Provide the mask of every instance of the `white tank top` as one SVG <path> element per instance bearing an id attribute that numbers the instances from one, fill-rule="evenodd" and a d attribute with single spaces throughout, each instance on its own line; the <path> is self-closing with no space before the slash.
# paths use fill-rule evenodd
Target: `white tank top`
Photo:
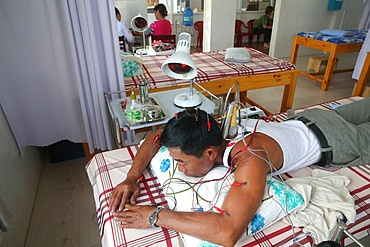
<path id="1" fill-rule="evenodd" d="M 277 175 L 311 165 L 318 161 L 321 155 L 321 149 L 318 141 L 315 135 L 301 121 L 295 120 L 291 120 L 284 122 L 276 123 L 278 122 L 266 122 L 259 119 L 256 131 L 267 135 L 274 139 L 280 146 L 283 152 L 283 159 L 284 157 L 283 165 L 280 170 L 272 173 L 272 175 Z M 223 158 L 224 165 L 229 166 L 228 162 L 228 158 L 231 150 L 236 143 L 231 141 L 225 151 Z M 258 120 L 250 119 L 247 123 L 247 129 L 252 131 Z"/>

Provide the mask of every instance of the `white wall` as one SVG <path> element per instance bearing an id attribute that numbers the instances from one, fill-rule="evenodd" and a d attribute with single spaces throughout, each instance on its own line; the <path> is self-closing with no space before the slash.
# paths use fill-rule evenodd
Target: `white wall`
<path id="1" fill-rule="evenodd" d="M 357 0 L 349 0 L 343 1 L 343 5 L 342 10 L 335 10 L 333 11 L 327 10 L 328 1 L 318 0 L 277 0 L 276 3 L 273 30 L 270 51 L 270 55 L 277 57 L 290 57 L 294 35 L 301 31 L 318 31 L 322 29 L 357 29 L 365 4 L 363 1 Z M 299 55 L 317 54 L 318 51 L 303 47 L 299 49 Z"/>
<path id="2" fill-rule="evenodd" d="M 211 1 L 206 1 L 205 4 L 204 11 L 203 50 L 204 51 L 223 50 L 229 47 L 234 47 L 234 31 L 235 27 L 236 7 L 236 1 L 213 0 Z"/>
<path id="3" fill-rule="evenodd" d="M 128 27 L 131 27 L 131 22 L 132 18 L 139 14 L 140 14 L 146 18 L 147 18 L 147 9 L 146 0 L 115 0 L 114 3 L 115 7 L 117 7 L 121 13 L 122 19 L 121 21 Z"/>
<path id="4" fill-rule="evenodd" d="M 23 246 L 25 241 L 33 206 L 37 188 L 41 172 L 42 165 L 44 161 L 42 153 L 39 148 L 30 147 L 24 148 L 24 157 L 18 153 L 18 149 L 3 112 L 0 107 L 0 193 L 0 197 L 7 211 L 7 216 L 9 216 L 10 230 L 3 233 L 0 230 L 0 246 Z"/>

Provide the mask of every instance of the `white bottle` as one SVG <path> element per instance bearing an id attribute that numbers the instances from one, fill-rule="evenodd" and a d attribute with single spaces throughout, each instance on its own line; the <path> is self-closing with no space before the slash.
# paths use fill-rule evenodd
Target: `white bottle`
<path id="1" fill-rule="evenodd" d="M 135 92 L 134 91 L 134 87 L 131 87 L 130 101 L 129 102 L 126 107 L 126 108 L 125 112 L 127 120 L 129 124 L 134 124 L 139 122 L 143 120 L 143 116 L 141 111 L 142 105 L 139 101 L 137 101 Z"/>

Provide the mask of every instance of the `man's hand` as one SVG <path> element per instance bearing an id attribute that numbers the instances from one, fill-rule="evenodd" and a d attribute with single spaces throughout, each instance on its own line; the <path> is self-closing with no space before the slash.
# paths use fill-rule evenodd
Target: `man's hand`
<path id="1" fill-rule="evenodd" d="M 134 205 L 127 203 L 124 211 L 116 212 L 113 213 L 114 218 L 113 219 L 119 223 L 119 227 L 124 228 L 149 228 L 153 227 L 149 224 L 149 216 L 153 213 L 156 208 L 157 207 L 149 206 L 142 206 Z"/>
<path id="2" fill-rule="evenodd" d="M 135 204 L 136 200 L 140 193 L 140 187 L 138 183 L 137 184 L 137 179 L 134 179 L 129 177 L 115 187 L 111 194 L 109 198 L 109 210 L 112 212 L 116 211 L 121 212 L 125 207 L 126 202 L 127 202 L 130 197 L 130 200 L 131 204 Z"/>

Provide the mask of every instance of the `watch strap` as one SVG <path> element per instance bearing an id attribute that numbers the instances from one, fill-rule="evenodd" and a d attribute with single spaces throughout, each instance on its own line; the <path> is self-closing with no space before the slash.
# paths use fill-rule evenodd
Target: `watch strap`
<path id="1" fill-rule="evenodd" d="M 154 227 L 160 227 L 156 225 L 156 223 L 158 219 L 158 215 L 161 210 L 165 209 L 165 207 L 163 206 L 158 206 L 149 217 L 149 224 Z"/>

